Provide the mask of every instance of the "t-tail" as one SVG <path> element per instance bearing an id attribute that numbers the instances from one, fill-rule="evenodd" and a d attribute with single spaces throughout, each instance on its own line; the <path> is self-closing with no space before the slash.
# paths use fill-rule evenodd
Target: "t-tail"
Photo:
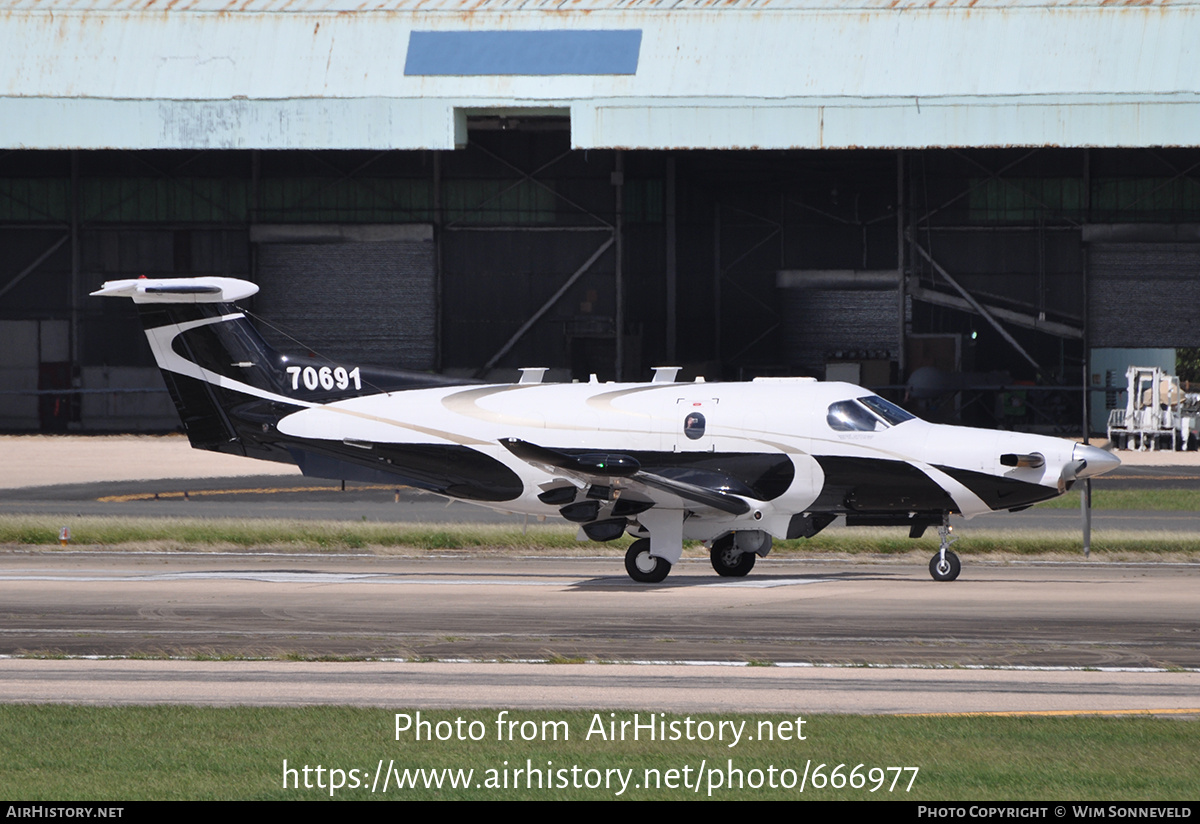
<path id="1" fill-rule="evenodd" d="M 154 279 L 142 278 L 107 282 L 92 295 L 131 298 L 137 308 L 154 355 L 193 447 L 291 463 L 295 457 L 274 427 L 281 418 L 295 411 L 351 397 L 458 382 L 431 375 L 367 367 L 354 363 L 280 353 L 267 343 L 235 302 L 254 296 L 259 287 L 247 281 L 222 277 Z"/>

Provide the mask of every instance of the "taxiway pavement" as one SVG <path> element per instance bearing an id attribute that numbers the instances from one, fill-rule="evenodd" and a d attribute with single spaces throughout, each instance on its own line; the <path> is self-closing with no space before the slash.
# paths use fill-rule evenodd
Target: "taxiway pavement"
<path id="1" fill-rule="evenodd" d="M 1197 673 L 1163 673 L 832 668 L 691 666 L 610 664 L 600 665 L 366 662 L 0 660 L 0 691 L 8 702 L 47 702 L 101 705 L 144 704 L 250 705 L 255 706 L 342 705 L 397 708 L 622 709 L 661 712 L 749 712 L 799 714 L 940 714 L 963 713 L 1030 714 L 1152 714 L 1185 717 L 1200 716 Z"/>
<path id="2" fill-rule="evenodd" d="M 717 580 L 702 560 L 685 560 L 661 586 L 634 586 L 623 574 L 619 558 L 330 556 L 318 554 L 183 555 L 36 552 L 14 549 L 0 553 L 3 599 L 0 652 L 78 655 L 176 655 L 187 661 L 0 660 L 0 689 L 9 701 L 267 703 L 300 701 L 418 706 L 598 706 L 871 712 L 1195 710 L 1200 704 L 1200 566 L 1187 564 L 969 563 L 962 579 L 949 585 L 932 582 L 921 563 L 869 564 L 770 558 L 744 581 Z M 183 438 L 0 438 L 0 459 L 8 469 L 0 482 L 0 511 L 434 521 L 519 519 L 403 491 L 339 486 L 297 477 L 293 468 L 192 451 Z M 1200 483 L 1200 465 L 1193 454 L 1168 465 L 1131 460 L 1110 483 L 1178 487 Z M 224 655 L 281 657 L 358 656 L 400 660 L 347 663 L 193 660 Z M 1157 529 L 1196 530 L 1194 513 L 1149 513 Z M 485 663 L 479 661 L 594 661 L 675 662 L 673 665 L 617 666 Z M 1079 528 L 1077 511 L 1038 512 L 1032 529 L 1057 520 L 1065 531 Z M 1023 514 L 996 517 L 995 527 L 1019 528 Z M 406 663 L 429 659 L 467 659 L 478 663 Z M 229 478 L 228 460 L 252 475 Z M 727 666 L 763 662 L 794 666 Z"/>

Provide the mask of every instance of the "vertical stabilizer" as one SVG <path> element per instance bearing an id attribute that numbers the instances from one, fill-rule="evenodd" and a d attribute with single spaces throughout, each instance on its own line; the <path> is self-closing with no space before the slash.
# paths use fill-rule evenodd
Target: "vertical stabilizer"
<path id="1" fill-rule="evenodd" d="M 127 297 L 134 301 L 154 355 L 193 447 L 288 461 L 288 457 L 260 444 L 252 432 L 269 430 L 283 414 L 314 403 L 289 391 L 288 358 L 279 354 L 266 343 L 233 301 L 250 297 L 258 291 L 257 285 L 233 278 L 201 277 L 196 278 L 119 280 L 107 282 L 94 296 Z"/>
<path id="2" fill-rule="evenodd" d="M 288 449 L 297 446 L 276 430 L 279 419 L 298 410 L 364 395 L 464 383 L 439 376 L 366 366 L 354 362 L 279 353 L 262 338 L 243 310 L 233 303 L 258 293 L 256 284 L 234 278 L 198 277 L 190 278 L 142 278 L 107 282 L 92 295 L 130 298 L 136 305 L 152 350 L 193 447 L 286 462 L 294 460 Z"/>

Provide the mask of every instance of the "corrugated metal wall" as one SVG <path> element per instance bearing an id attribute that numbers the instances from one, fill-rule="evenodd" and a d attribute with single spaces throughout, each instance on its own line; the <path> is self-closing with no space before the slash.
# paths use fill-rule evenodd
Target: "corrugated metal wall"
<path id="1" fill-rule="evenodd" d="M 255 301 L 255 312 L 270 324 L 258 324 L 266 339 L 282 351 L 298 351 L 297 339 L 313 354 L 348 364 L 365 364 L 417 370 L 433 370 L 437 355 L 434 244 L 430 241 L 391 241 L 314 244 L 263 243 L 258 245 L 258 279 L 262 290 Z"/>
<path id="2" fill-rule="evenodd" d="M 898 352 L 898 299 L 896 291 L 846 291 L 798 289 L 783 289 L 782 294 L 787 359 L 806 374 L 823 377 L 826 363 L 831 361 L 894 360 Z"/>
<path id="3" fill-rule="evenodd" d="M 1200 347 L 1200 244 L 1151 243 L 1147 244 L 1097 244 L 1089 246 L 1088 260 L 1090 277 L 1089 320 L 1091 346 L 1123 348 Z"/>

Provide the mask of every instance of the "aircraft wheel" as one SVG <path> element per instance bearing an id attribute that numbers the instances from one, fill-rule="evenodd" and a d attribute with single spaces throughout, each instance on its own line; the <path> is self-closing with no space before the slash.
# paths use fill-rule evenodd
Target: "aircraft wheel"
<path id="1" fill-rule="evenodd" d="M 671 564 L 662 558 L 650 555 L 650 541 L 647 537 L 633 542 L 627 551 L 625 558 L 625 566 L 628 574 L 635 581 L 641 583 L 658 583 L 664 580 L 670 572 Z"/>
<path id="2" fill-rule="evenodd" d="M 710 552 L 710 560 L 713 568 L 721 577 L 744 577 L 753 569 L 757 556 L 751 552 L 742 552 L 735 548 L 734 541 L 730 539 L 715 542 Z"/>
<path id="3" fill-rule="evenodd" d="M 947 549 L 944 560 L 936 553 L 932 558 L 929 565 L 929 572 L 935 581 L 953 581 L 959 576 L 961 569 L 961 563 L 956 554 Z"/>

